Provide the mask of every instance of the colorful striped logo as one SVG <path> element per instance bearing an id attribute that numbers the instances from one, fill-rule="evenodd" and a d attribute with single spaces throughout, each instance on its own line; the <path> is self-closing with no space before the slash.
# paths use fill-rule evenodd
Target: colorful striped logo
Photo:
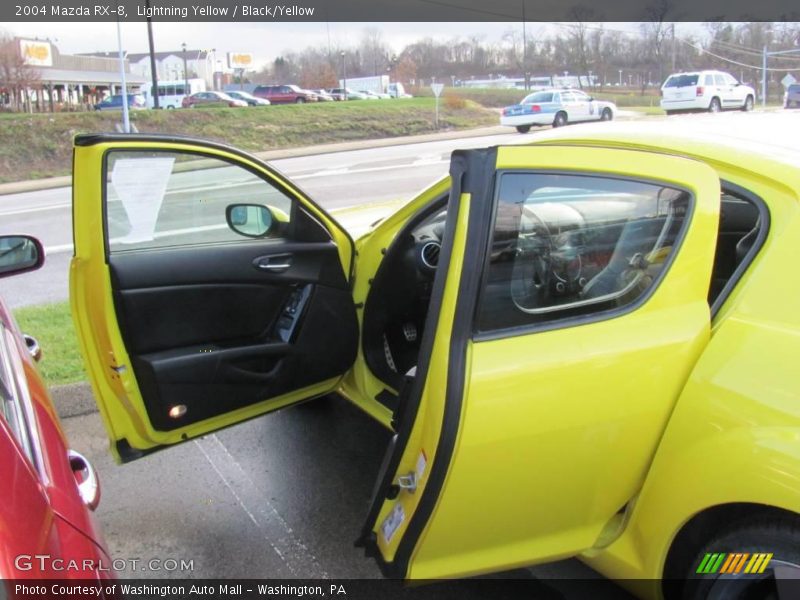
<path id="1" fill-rule="evenodd" d="M 696 574 L 759 574 L 764 572 L 769 564 L 773 556 L 773 553 L 707 553 L 696 570 Z"/>

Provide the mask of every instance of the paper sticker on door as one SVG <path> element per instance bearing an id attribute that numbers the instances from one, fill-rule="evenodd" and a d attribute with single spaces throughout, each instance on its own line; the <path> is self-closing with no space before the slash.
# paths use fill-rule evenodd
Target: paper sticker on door
<path id="1" fill-rule="evenodd" d="M 389 543 L 397 530 L 404 521 L 405 517 L 403 506 L 398 502 L 393 508 L 381 525 L 381 532 L 387 545 Z"/>

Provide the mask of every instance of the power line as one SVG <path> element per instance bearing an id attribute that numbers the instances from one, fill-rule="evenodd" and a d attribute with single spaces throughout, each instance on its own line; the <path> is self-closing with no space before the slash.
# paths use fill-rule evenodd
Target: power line
<path id="1" fill-rule="evenodd" d="M 704 53 L 723 61 L 742 67 L 763 71 L 765 67 L 740 62 L 711 52 L 708 50 L 685 40 L 680 40 L 682 43 L 686 44 L 702 53 Z M 785 72 L 798 71 L 797 67 L 793 68 L 767 68 L 766 71 L 771 72 Z"/>

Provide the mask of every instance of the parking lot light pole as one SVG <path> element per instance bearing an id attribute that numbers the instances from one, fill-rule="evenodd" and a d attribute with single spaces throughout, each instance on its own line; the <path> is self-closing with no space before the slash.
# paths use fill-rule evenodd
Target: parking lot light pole
<path id="1" fill-rule="evenodd" d="M 188 74 L 186 53 L 187 47 L 185 42 L 181 44 L 182 50 L 183 65 L 184 77 L 184 95 L 188 96 L 189 87 L 188 84 Z"/>
<path id="2" fill-rule="evenodd" d="M 341 51 L 340 56 L 341 54 L 342 62 L 343 78 L 343 82 L 344 100 L 349 100 L 347 89 L 347 77 L 346 70 L 345 51 Z"/>

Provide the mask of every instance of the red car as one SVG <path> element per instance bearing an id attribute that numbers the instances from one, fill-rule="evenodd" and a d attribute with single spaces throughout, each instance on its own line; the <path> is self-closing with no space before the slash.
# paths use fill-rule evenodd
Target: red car
<path id="1" fill-rule="evenodd" d="M 3 489 L 0 505 L 0 575 L 7 587 L 8 597 L 14 597 L 14 580 L 48 578 L 94 580 L 100 581 L 114 578 L 111 562 L 92 512 L 100 500 L 99 483 L 94 469 L 84 457 L 70 449 L 61 428 L 48 392 L 35 364 L 41 354 L 36 341 L 20 332 L 10 312 L 0 298 L 0 450 L 0 479 Z M 0 239 L 0 277 L 37 269 L 44 263 L 44 250 L 37 239 L 20 235 L 2 235 Z"/>
<path id="2" fill-rule="evenodd" d="M 273 104 L 290 103 L 300 104 L 308 102 L 316 102 L 320 99 L 311 91 L 302 89 L 295 85 L 260 85 L 255 88 L 252 93 L 254 96 L 267 99 Z"/>

